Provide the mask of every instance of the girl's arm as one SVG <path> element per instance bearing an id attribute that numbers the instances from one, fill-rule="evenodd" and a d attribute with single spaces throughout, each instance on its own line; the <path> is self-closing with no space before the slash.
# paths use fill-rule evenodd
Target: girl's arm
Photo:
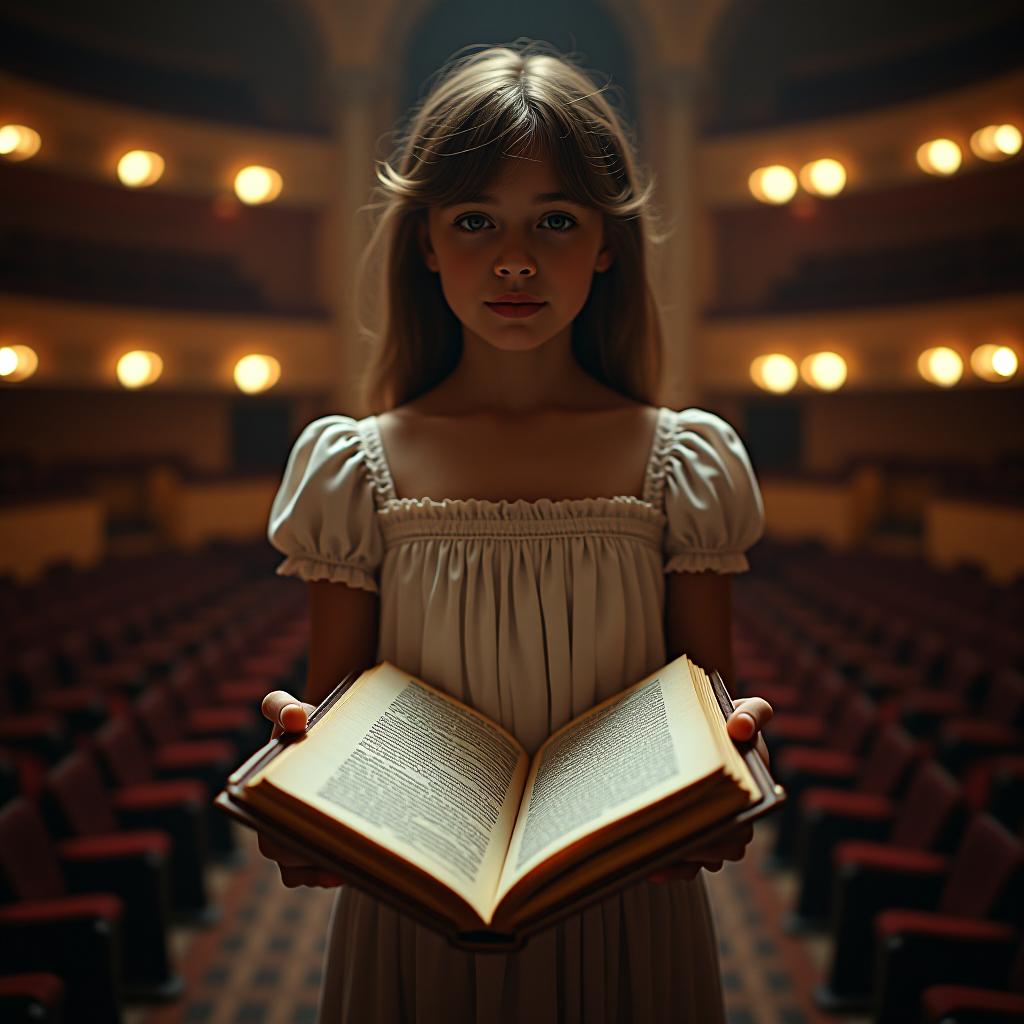
<path id="1" fill-rule="evenodd" d="M 349 671 L 363 672 L 376 664 L 379 624 L 379 598 L 377 594 L 341 583 L 319 580 L 308 583 L 310 626 L 310 639 L 304 704 L 291 694 L 281 690 L 267 694 L 262 703 L 262 712 L 273 724 L 271 739 L 285 731 L 300 732 L 305 728 L 307 717 Z M 259 834 L 258 845 L 263 855 L 278 862 L 283 882 L 288 887 L 307 885 L 330 887 L 341 884 L 342 880 L 302 861 L 272 841 Z"/>
<path id="2" fill-rule="evenodd" d="M 733 686 L 733 662 L 731 628 L 731 576 L 708 570 L 700 573 L 670 572 L 666 574 L 665 629 L 667 663 L 684 654 L 707 672 L 719 671 L 728 690 Z"/>
<path id="3" fill-rule="evenodd" d="M 718 670 L 729 690 L 734 686 L 731 632 L 731 577 L 727 574 L 718 574 L 710 570 L 701 573 L 671 572 L 666 575 L 665 627 L 667 662 L 684 654 L 706 671 Z M 649 876 L 649 881 L 660 882 L 676 879 L 693 879 L 702 867 L 712 871 L 720 870 L 725 860 L 741 860 L 754 833 L 748 824 L 731 836 L 712 847 L 691 854 L 692 859 Z M 735 740 L 749 740 L 756 735 L 756 749 L 767 765 L 768 753 L 759 731 L 771 717 L 772 709 L 762 698 L 750 697 L 734 701 L 735 710 L 729 720 L 729 734 Z"/>

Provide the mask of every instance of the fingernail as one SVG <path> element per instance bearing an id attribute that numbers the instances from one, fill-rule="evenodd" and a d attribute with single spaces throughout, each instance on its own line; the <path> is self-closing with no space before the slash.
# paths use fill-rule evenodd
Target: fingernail
<path id="1" fill-rule="evenodd" d="M 739 717 L 749 723 L 750 729 L 750 734 L 753 735 L 756 730 L 756 722 L 750 714 L 742 711 L 738 717 Z"/>
<path id="2" fill-rule="evenodd" d="M 287 705 L 281 710 L 279 718 L 280 718 L 280 723 L 284 728 L 284 715 L 289 709 L 293 707 L 301 709 L 301 705 L 296 703 L 292 703 Z"/>

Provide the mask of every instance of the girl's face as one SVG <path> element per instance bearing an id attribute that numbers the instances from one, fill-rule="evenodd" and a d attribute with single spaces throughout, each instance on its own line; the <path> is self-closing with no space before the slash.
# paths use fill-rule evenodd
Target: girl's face
<path id="1" fill-rule="evenodd" d="M 613 253 L 604 243 L 604 223 L 601 211 L 556 196 L 561 190 L 548 159 L 504 159 L 486 195 L 448 207 L 430 207 L 426 221 L 419 224 L 419 243 L 427 267 L 440 275 L 443 294 L 466 331 L 500 350 L 534 349 L 564 331 L 567 338 L 573 321 L 587 301 L 594 272 L 604 272 L 613 262 Z M 535 314 L 522 318 L 503 317 L 487 305 L 509 292 L 524 292 L 545 303 Z"/>

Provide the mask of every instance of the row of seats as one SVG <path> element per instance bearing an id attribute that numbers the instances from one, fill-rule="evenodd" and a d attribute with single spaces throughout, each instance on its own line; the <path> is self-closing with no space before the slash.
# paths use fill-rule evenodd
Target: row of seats
<path id="1" fill-rule="evenodd" d="M 231 821 L 211 803 L 230 771 L 267 740 L 269 730 L 259 711 L 259 699 L 272 688 L 303 689 L 308 633 L 303 592 L 272 577 L 273 551 L 245 546 L 218 545 L 204 552 L 116 560 L 86 573 L 64 568 L 34 587 L 0 586 L 4 639 L 0 681 L 0 1001 L 0 1019 L 119 1021 L 126 1003 L 164 1001 L 179 997 L 184 986 L 172 955 L 174 927 L 211 925 L 219 916 L 209 897 L 209 866 L 238 859 Z"/>
<path id="2" fill-rule="evenodd" d="M 776 285 L 767 303 L 768 308 L 782 310 L 831 308 L 933 300 L 939 297 L 985 295 L 1019 289 L 1024 282 L 1024 237 L 1011 232 L 1001 231 L 978 237 L 928 241 L 894 248 L 860 250 L 812 256 L 802 260 L 792 275 Z"/>
<path id="3" fill-rule="evenodd" d="M 788 925 L 793 931 L 827 932 L 830 942 L 829 967 L 815 995 L 819 1007 L 833 1013 L 870 1010 L 879 1024 L 923 1019 L 966 1024 L 980 1005 L 1003 1021 L 1024 1013 L 1024 841 L 1024 651 L 1019 634 L 1021 587 L 995 588 L 969 572 L 940 574 L 915 561 L 860 553 L 842 556 L 811 545 L 761 544 L 752 558 L 754 573 L 737 581 L 735 607 L 737 691 L 766 697 L 777 711 L 766 732 L 774 774 L 787 790 L 788 800 L 776 817 L 768 868 L 794 872 L 796 886 Z"/>
<path id="4" fill-rule="evenodd" d="M 230 256 L 181 250 L 131 246 L 74 237 L 46 236 L 11 229 L 0 238 L 0 290 L 93 302 L 121 303 L 196 310 L 288 312 L 300 315 L 321 313 L 314 301 L 302 309 L 275 310 L 258 282 L 246 277 Z"/>

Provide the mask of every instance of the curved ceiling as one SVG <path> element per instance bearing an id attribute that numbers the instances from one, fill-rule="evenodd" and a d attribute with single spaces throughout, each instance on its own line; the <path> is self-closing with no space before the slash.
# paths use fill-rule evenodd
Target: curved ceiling
<path id="1" fill-rule="evenodd" d="M 283 0 L 181 0 L 163 4 L 105 0 L 5 0 L 0 11 L 0 66 L 21 75 L 82 93 L 167 112 L 285 131 L 316 133 L 326 131 L 326 94 L 323 85 L 323 62 L 313 27 L 300 4 Z"/>
<path id="2" fill-rule="evenodd" d="M 875 108 L 970 84 L 1024 65 L 1024 5 L 1018 0 L 973 0 L 969 3 L 928 0 L 859 0 L 855 3 L 834 3 L 824 0 L 734 0 L 714 30 L 705 80 L 703 124 L 706 135 L 758 129 Z"/>

